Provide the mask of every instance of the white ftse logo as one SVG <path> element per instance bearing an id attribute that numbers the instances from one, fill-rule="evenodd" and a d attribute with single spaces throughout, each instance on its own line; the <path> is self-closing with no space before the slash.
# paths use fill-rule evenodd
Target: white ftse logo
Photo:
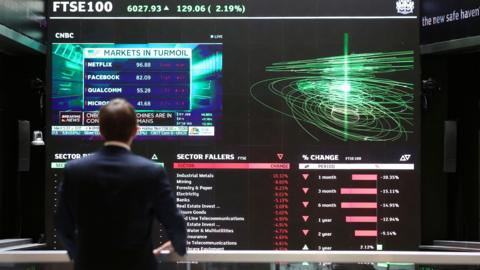
<path id="1" fill-rule="evenodd" d="M 397 0 L 396 5 L 397 13 L 405 15 L 413 13 L 415 5 L 415 4 L 413 0 Z"/>
<path id="2" fill-rule="evenodd" d="M 401 156 L 400 160 L 401 162 L 405 162 L 410 160 L 411 156 L 410 154 L 405 154 Z"/>
<path id="3" fill-rule="evenodd" d="M 54 12 L 59 12 L 82 13 L 101 13 L 105 12 L 108 13 L 112 12 L 113 8 L 113 3 L 110 1 L 104 1 L 106 2 L 100 1 L 53 1 L 52 6 Z"/>

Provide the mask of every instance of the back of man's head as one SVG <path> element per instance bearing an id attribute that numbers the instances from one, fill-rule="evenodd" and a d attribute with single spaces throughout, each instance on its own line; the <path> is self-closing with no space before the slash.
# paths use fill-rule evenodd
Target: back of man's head
<path id="1" fill-rule="evenodd" d="M 100 132 L 106 141 L 115 141 L 128 142 L 135 133 L 137 126 L 137 122 L 136 115 L 135 111 L 133 107 L 129 102 L 121 98 L 117 98 L 112 100 L 107 104 L 101 107 L 99 114 L 99 120 Z"/>

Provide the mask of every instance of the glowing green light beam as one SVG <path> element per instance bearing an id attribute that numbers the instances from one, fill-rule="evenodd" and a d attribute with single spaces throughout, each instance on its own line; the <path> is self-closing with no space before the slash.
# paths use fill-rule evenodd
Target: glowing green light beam
<path id="1" fill-rule="evenodd" d="M 339 56 L 275 63 L 265 68 L 267 72 L 286 74 L 285 76 L 259 81 L 250 88 L 251 95 L 257 102 L 270 109 L 292 118 L 297 122 L 302 129 L 314 139 L 318 140 L 317 130 L 344 141 L 393 141 L 408 137 L 413 128 L 413 83 L 392 80 L 390 75 L 386 78 L 379 77 L 380 74 L 394 74 L 400 72 L 413 70 L 413 51 L 406 51 L 378 53 L 349 54 L 349 38 L 347 32 L 344 36 L 344 54 Z M 288 110 L 271 105 L 273 98 L 263 93 L 267 91 L 283 100 L 287 106 Z"/>

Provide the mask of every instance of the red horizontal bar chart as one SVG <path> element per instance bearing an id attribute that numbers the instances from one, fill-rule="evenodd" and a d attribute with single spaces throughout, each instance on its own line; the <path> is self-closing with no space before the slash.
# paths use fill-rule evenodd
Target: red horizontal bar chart
<path id="1" fill-rule="evenodd" d="M 377 235 L 377 230 L 355 230 L 354 235 L 357 237 L 376 237 Z"/>
<path id="2" fill-rule="evenodd" d="M 353 174 L 352 176 L 352 180 L 355 181 L 377 181 L 378 177 L 378 175 L 376 174 Z"/>
<path id="3" fill-rule="evenodd" d="M 248 170 L 255 169 L 258 170 L 286 170 L 290 169 L 290 163 L 174 163 L 173 166 L 174 169 L 217 169 Z"/>
<path id="4" fill-rule="evenodd" d="M 349 223 L 376 223 L 377 221 L 377 216 L 346 216 L 346 222 Z"/>
<path id="5" fill-rule="evenodd" d="M 342 202 L 341 204 L 341 208 L 361 208 L 372 209 L 376 209 L 377 207 L 377 203 L 375 202 Z"/>
<path id="6" fill-rule="evenodd" d="M 377 189 L 375 188 L 341 188 L 341 194 L 350 195 L 348 194 L 355 195 L 376 195 L 377 193 Z"/>

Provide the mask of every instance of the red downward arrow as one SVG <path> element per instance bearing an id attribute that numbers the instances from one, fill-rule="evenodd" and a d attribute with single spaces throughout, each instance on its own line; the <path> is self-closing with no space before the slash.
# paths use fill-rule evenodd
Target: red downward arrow
<path id="1" fill-rule="evenodd" d="M 306 223 L 309 218 L 309 216 L 302 216 L 304 221 L 305 221 Z"/>
<path id="2" fill-rule="evenodd" d="M 303 191 L 306 195 L 309 190 L 309 188 L 302 188 Z"/>
<path id="3" fill-rule="evenodd" d="M 308 180 L 309 174 L 302 174 L 303 177 L 306 182 L 307 178 Z"/>
<path id="4" fill-rule="evenodd" d="M 305 229 L 303 230 L 302 231 L 305 236 L 307 236 L 307 235 L 309 232 L 309 230 Z"/>
<path id="5" fill-rule="evenodd" d="M 282 160 L 284 156 L 284 154 L 282 153 L 277 153 L 277 156 L 279 160 Z"/>
<path id="6" fill-rule="evenodd" d="M 308 207 L 309 203 L 308 201 L 304 201 L 302 202 L 304 207 L 304 208 Z"/>

